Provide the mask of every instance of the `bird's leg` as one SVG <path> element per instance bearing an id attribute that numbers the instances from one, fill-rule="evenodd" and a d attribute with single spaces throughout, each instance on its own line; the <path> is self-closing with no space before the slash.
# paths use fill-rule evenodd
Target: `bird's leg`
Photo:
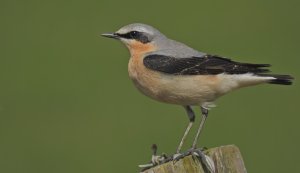
<path id="1" fill-rule="evenodd" d="M 208 109 L 201 106 L 202 117 L 199 127 L 197 131 L 197 133 L 194 140 L 192 147 L 192 149 L 196 149 L 197 143 L 201 132 L 204 126 L 204 124 L 206 120 L 206 119 L 208 116 Z"/>
<path id="2" fill-rule="evenodd" d="M 185 157 L 187 153 L 181 154 L 180 155 L 180 151 L 187 136 L 195 120 L 195 114 L 192 109 L 191 106 L 184 106 L 185 109 L 187 113 L 189 119 L 189 123 L 187 127 L 181 140 L 176 152 L 173 156 L 174 161 L 175 160 L 179 160 L 184 157 Z"/>
<path id="3" fill-rule="evenodd" d="M 184 153 L 183 154 L 179 154 L 179 152 L 173 156 L 174 160 L 177 161 L 186 156 L 194 153 L 197 152 L 202 152 L 201 149 L 199 151 L 196 149 L 196 145 L 200 134 L 206 119 L 208 114 L 208 109 L 207 109 L 203 107 L 201 107 L 202 117 L 199 128 L 198 129 L 197 133 L 195 138 L 191 149 Z M 191 121 L 186 131 L 186 133 L 187 133 L 190 127 L 191 122 L 194 122 L 192 121 Z M 184 135 L 183 140 L 185 137 Z M 181 147 L 180 145 L 179 147 Z M 180 151 L 180 148 L 179 149 Z"/>
<path id="4" fill-rule="evenodd" d="M 198 157 L 199 158 L 202 165 L 205 170 L 206 171 L 204 172 L 215 173 L 215 166 L 213 160 L 203 152 L 205 150 L 203 149 L 197 149 L 197 143 L 202 130 L 203 130 L 204 125 L 206 120 L 208 116 L 208 109 L 201 106 L 202 118 L 196 135 L 191 149 L 189 152 L 189 153 Z"/>
<path id="5" fill-rule="evenodd" d="M 183 136 L 179 146 L 175 155 L 173 155 L 173 161 L 178 161 L 186 156 L 191 154 L 196 156 L 199 158 L 202 165 L 205 170 L 205 172 L 214 173 L 215 173 L 215 168 L 213 160 L 208 156 L 203 153 L 204 149 L 196 149 L 196 145 L 200 134 L 204 125 L 206 119 L 208 115 L 208 109 L 201 107 L 202 117 L 196 136 L 191 149 L 186 152 L 182 154 L 179 153 L 181 148 L 188 133 L 193 124 L 195 117 L 194 113 L 190 106 L 185 106 L 185 108 L 187 111 L 190 122 Z"/>
<path id="6" fill-rule="evenodd" d="M 189 119 L 189 123 L 185 131 L 183 136 L 177 149 L 176 153 L 180 153 L 180 151 L 187 136 L 195 120 L 195 115 L 191 107 L 192 106 L 184 106 L 185 109 L 187 113 Z"/>

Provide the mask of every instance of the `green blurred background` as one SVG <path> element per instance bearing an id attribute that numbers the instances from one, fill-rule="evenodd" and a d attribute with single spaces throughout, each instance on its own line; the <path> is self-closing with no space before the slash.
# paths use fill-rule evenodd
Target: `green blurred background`
<path id="1" fill-rule="evenodd" d="M 271 63 L 274 73 L 288 73 L 297 78 L 300 74 L 299 66 L 300 22 L 299 1 L 259 0 L 244 1 L 238 0 L 216 1 L 207 0 L 190 2 L 160 1 L 119 1 L 99 0 L 73 1 L 1 0 L 0 5 L 0 37 L 0 173 L 73 173 L 138 172 L 137 165 L 149 162 L 151 153 L 150 148 L 152 143 L 158 144 L 160 152 L 173 153 L 187 124 L 188 120 L 182 107 L 159 103 L 144 96 L 137 91 L 128 77 L 127 68 L 129 53 L 121 43 L 100 37 L 100 33 L 114 31 L 124 25 L 135 22 L 147 23 L 158 28 L 169 37 L 183 42 L 201 51 L 231 57 L 236 60 L 257 63 Z M 241 149 L 248 172 L 299 172 L 300 120 L 298 107 L 300 95 L 296 80 L 293 86 L 263 85 L 237 91 L 225 96 L 217 101 L 218 107 L 212 110 L 201 138 L 200 146 L 213 147 L 228 144 L 235 144 Z M 196 127 L 194 127 L 184 149 L 190 146 Z"/>

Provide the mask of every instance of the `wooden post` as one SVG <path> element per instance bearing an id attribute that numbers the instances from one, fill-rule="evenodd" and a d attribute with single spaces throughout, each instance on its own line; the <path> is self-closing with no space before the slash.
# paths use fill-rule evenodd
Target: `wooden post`
<path id="1" fill-rule="evenodd" d="M 223 146 L 209 149 L 203 152 L 207 155 L 213 160 L 215 166 L 216 172 L 214 173 L 245 173 L 247 172 L 240 152 L 238 148 L 236 146 L 232 145 L 226 145 L 228 146 Z M 143 172 L 141 173 L 206 173 L 203 169 L 202 165 L 197 157 L 189 155 L 185 157 L 177 162 L 175 162 L 171 161 L 154 167 Z"/>

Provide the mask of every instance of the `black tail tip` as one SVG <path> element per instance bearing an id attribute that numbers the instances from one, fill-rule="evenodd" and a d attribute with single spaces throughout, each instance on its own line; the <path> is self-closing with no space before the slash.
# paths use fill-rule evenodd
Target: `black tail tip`
<path id="1" fill-rule="evenodd" d="M 291 80 L 283 79 L 274 79 L 269 82 L 271 84 L 288 85 L 292 85 L 293 82 Z"/>
<path id="2" fill-rule="evenodd" d="M 292 76 L 288 75 L 271 75 L 269 76 L 273 77 L 277 79 L 273 79 L 269 81 L 270 84 L 274 84 L 285 85 L 292 85 L 293 81 L 294 78 Z"/>

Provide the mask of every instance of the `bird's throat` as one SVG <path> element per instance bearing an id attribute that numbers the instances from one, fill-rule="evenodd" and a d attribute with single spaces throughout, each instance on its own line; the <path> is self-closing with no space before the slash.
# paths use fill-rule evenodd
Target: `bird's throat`
<path id="1" fill-rule="evenodd" d="M 151 52 L 156 50 L 156 48 L 153 44 L 149 43 L 142 43 L 138 41 L 133 40 L 133 41 L 130 42 L 127 46 L 130 52 L 132 58 L 142 58 L 144 54 Z"/>

